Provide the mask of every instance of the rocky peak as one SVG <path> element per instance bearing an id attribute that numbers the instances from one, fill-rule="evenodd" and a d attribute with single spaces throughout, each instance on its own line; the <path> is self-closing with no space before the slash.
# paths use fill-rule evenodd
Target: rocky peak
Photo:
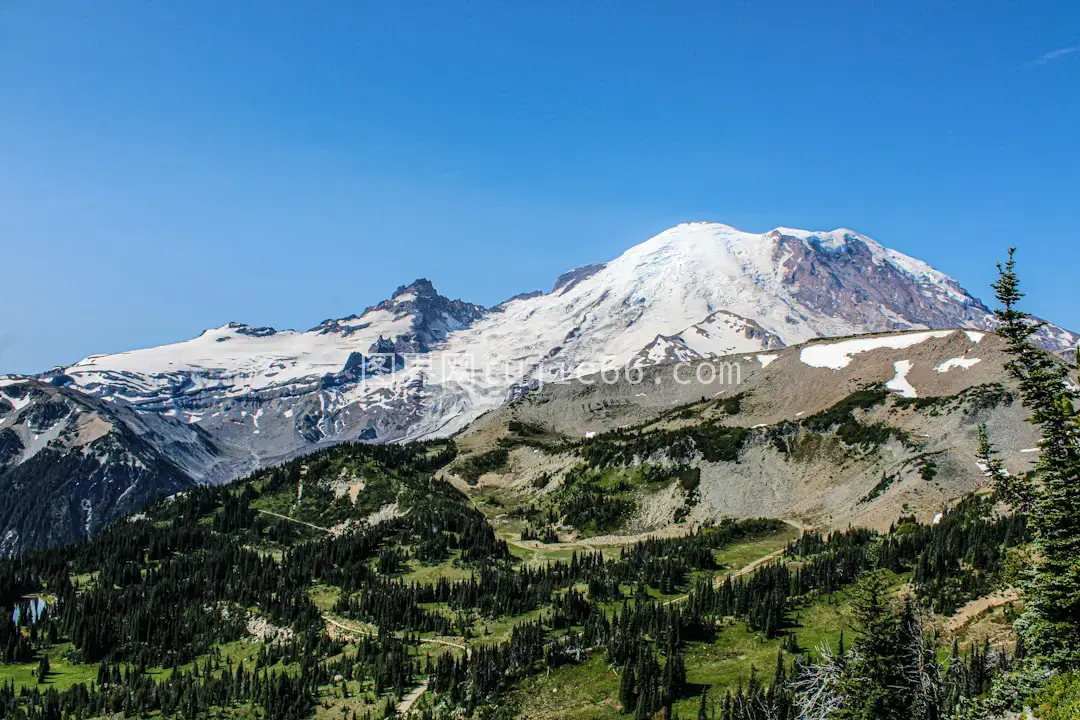
<path id="1" fill-rule="evenodd" d="M 793 297 L 808 308 L 872 329 L 889 330 L 922 327 L 984 327 L 990 311 L 951 279 L 921 263 L 889 251 L 870 240 L 848 231 L 796 235 L 781 229 L 769 234 L 775 238 L 774 258 L 778 263 L 783 283 L 788 286 Z"/>
<path id="2" fill-rule="evenodd" d="M 396 301 L 401 295 L 411 294 L 417 297 L 434 298 L 438 298 L 439 296 L 432 282 L 425 278 L 418 278 L 412 284 L 399 286 L 392 295 L 392 299 Z"/>
<path id="3" fill-rule="evenodd" d="M 247 324 L 238 322 L 230 322 L 227 326 L 238 334 L 253 337 L 265 337 L 273 335 L 277 333 L 276 329 L 272 327 L 253 327 Z"/>
<path id="4" fill-rule="evenodd" d="M 450 332 L 465 328 L 486 315 L 488 311 L 484 307 L 456 299 L 450 299 L 439 294 L 430 280 L 420 278 L 408 285 L 399 286 L 390 298 L 365 311 L 358 319 L 362 321 L 378 313 L 392 313 L 396 319 L 412 316 L 409 331 L 397 334 L 392 338 L 394 351 L 401 353 L 425 353 L 431 350 L 432 345 L 445 339 Z"/>
<path id="5" fill-rule="evenodd" d="M 577 284 L 603 270 L 607 263 L 594 263 L 574 269 L 560 275 L 556 280 L 551 293 L 554 294 L 561 290 L 565 292 L 572 288 Z"/>

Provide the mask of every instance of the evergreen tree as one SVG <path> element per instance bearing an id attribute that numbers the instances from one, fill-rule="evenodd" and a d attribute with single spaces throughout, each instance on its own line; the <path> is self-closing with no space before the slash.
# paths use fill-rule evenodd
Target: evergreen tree
<path id="1" fill-rule="evenodd" d="M 995 447 L 989 438 L 985 424 L 980 424 L 978 428 L 978 437 L 979 445 L 977 455 L 977 459 L 984 468 L 985 475 L 992 481 L 997 498 L 1009 504 L 1018 512 L 1029 513 L 1034 503 L 1035 496 L 1034 489 L 1029 480 L 1025 477 L 1013 475 L 1006 471 L 1001 460 L 997 457 Z"/>
<path id="2" fill-rule="evenodd" d="M 853 593 L 852 612 L 857 633 L 846 661 L 840 685 L 840 691 L 844 698 L 843 705 L 835 717 L 839 720 L 907 720 L 901 689 L 904 685 L 903 673 L 900 662 L 900 639 L 898 619 L 890 604 L 887 587 L 881 569 L 874 569 L 864 574 Z"/>
<path id="3" fill-rule="evenodd" d="M 624 668 L 620 683 L 619 699 L 625 713 L 632 712 L 636 706 L 635 683 L 633 668 L 628 664 Z"/>
<path id="4" fill-rule="evenodd" d="M 1016 307 L 1022 296 L 1015 270 L 1014 249 L 1009 249 L 1007 262 L 999 266 L 999 278 L 993 287 L 1001 307 L 996 313 L 1000 324 L 997 332 L 1005 341 L 1011 357 L 1005 368 L 1019 383 L 1024 405 L 1031 410 L 1031 421 L 1040 428 L 1039 457 L 1034 471 L 1039 485 L 1028 490 L 1033 498 L 1030 522 L 1036 550 L 1033 579 L 1025 590 L 1026 612 L 1021 624 L 1029 649 L 1053 667 L 1075 666 L 1080 659 L 1080 546 L 1080 422 L 1075 406 L 1077 394 L 1068 384 L 1068 367 L 1029 341 L 1040 325 Z"/>
<path id="5" fill-rule="evenodd" d="M 37 682 L 40 684 L 45 682 L 50 671 L 50 664 L 47 654 L 43 654 L 39 662 L 36 673 Z"/>

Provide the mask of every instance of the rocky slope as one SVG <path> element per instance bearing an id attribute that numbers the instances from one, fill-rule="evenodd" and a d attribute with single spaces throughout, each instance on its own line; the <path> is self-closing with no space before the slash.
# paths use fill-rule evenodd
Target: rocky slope
<path id="1" fill-rule="evenodd" d="M 50 384 L 31 381 L 0 386 L 0 555 L 67 542 L 95 533 L 110 522 L 161 496 L 190 487 L 195 476 L 212 478 L 241 466 L 245 459 L 225 453 L 204 431 L 154 414 L 140 414 Z"/>
<path id="2" fill-rule="evenodd" d="M 1035 459 L 1036 436 L 1012 382 L 1003 373 L 1004 347 L 998 336 L 978 331 L 948 330 L 871 335 L 839 340 L 819 340 L 783 350 L 647 369 L 635 383 L 624 378 L 609 383 L 596 376 L 541 388 L 478 420 L 457 439 L 467 453 L 453 466 L 461 478 L 477 482 L 472 492 L 496 494 L 504 506 L 536 510 L 570 506 L 575 496 L 566 486 L 589 477 L 632 503 L 634 509 L 607 531 L 633 533 L 663 529 L 677 521 L 691 524 L 721 517 L 780 517 L 799 524 L 842 527 L 852 523 L 885 528 L 901 514 L 913 513 L 928 521 L 950 501 L 986 485 L 976 459 L 978 425 L 985 423 L 1010 472 L 1024 472 Z M 469 458 L 488 457 L 501 450 L 508 451 L 500 464 L 488 463 L 489 472 L 468 478 L 468 468 L 481 465 Z M 692 492 L 685 486 L 685 467 L 697 473 Z"/>

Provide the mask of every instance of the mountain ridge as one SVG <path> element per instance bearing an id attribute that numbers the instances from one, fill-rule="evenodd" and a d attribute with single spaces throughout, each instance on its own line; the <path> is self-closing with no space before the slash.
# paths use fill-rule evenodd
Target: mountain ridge
<path id="1" fill-rule="evenodd" d="M 216 448 L 221 460 L 210 463 L 179 463 L 195 482 L 217 482 L 326 446 L 346 441 L 396 442 L 448 435 L 464 429 L 476 418 L 543 385 L 605 371 L 619 373 L 665 363 L 768 352 L 822 338 L 935 328 L 993 329 L 995 318 L 985 305 L 943 272 L 845 228 L 821 233 L 782 227 L 758 235 L 715 223 L 684 223 L 659 234 L 607 262 L 590 264 L 561 275 L 548 293 L 523 293 L 490 308 L 441 296 L 431 281 L 421 277 L 359 314 L 325 321 L 304 332 L 231 322 L 179 343 L 87 358 L 36 376 L 0 376 L 0 387 L 42 381 L 93 401 L 127 425 L 154 424 L 165 439 L 193 430 Z M 1043 344 L 1057 350 L 1076 346 L 1077 335 L 1054 325 L 1040 330 Z M 150 435 L 155 450 L 167 459 L 188 448 Z"/>
<path id="2" fill-rule="evenodd" d="M 607 262 L 590 264 L 560 275 L 549 293 L 523 293 L 492 308 L 442 297 L 428 279 L 418 279 L 356 315 L 326 320 L 307 331 L 281 330 L 230 323 L 180 343 L 107 355 L 94 355 L 52 372 L 81 392 L 151 412 L 173 412 L 214 432 L 210 418 L 222 416 L 223 406 L 286 399 L 319 403 L 306 421 L 294 411 L 293 449 L 328 438 L 351 439 L 362 435 L 388 441 L 450 432 L 529 387 L 560 377 L 585 375 L 596 368 L 610 368 L 774 348 L 821 337 L 911 329 L 957 327 L 991 330 L 995 319 L 985 305 L 943 272 L 847 229 L 816 232 L 783 227 L 756 235 L 717 223 L 683 223 L 659 234 Z M 394 371 L 377 379 L 354 370 L 363 357 L 389 353 Z M 1042 330 L 1042 343 L 1056 350 L 1075 346 L 1078 336 L 1054 325 Z M 473 364 L 467 372 L 447 367 L 462 358 Z M 395 354 L 414 358 L 411 367 L 398 366 Z"/>

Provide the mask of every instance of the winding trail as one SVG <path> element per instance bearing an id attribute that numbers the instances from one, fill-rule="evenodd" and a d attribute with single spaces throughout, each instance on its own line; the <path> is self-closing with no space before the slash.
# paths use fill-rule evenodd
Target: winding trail
<path id="1" fill-rule="evenodd" d="M 399 716 L 404 717 L 410 712 L 413 706 L 428 689 L 429 685 L 429 680 L 425 679 L 415 688 L 402 698 L 395 708 L 396 712 Z"/>
<path id="2" fill-rule="evenodd" d="M 331 529 L 309 523 L 304 521 L 271 511 L 260 509 L 258 509 L 258 512 L 280 519 L 288 521 L 330 534 L 334 533 Z"/>
<path id="3" fill-rule="evenodd" d="M 399 701 L 395 709 L 398 717 L 406 717 L 414 705 L 429 689 L 430 678 L 424 678 L 419 684 Z M 328 615 L 323 614 L 322 619 L 328 624 L 343 632 L 364 637 L 372 637 L 377 636 L 377 632 L 348 626 Z M 471 657 L 471 649 L 465 645 L 435 638 L 419 639 L 419 643 L 444 646 L 464 651 L 467 657 Z"/>
<path id="4" fill-rule="evenodd" d="M 749 573 L 766 563 L 782 555 L 785 551 L 783 548 L 758 558 L 740 569 L 732 573 L 725 573 L 714 577 L 713 584 L 717 587 L 721 585 L 729 578 L 735 578 Z M 662 604 L 665 606 L 682 602 L 688 599 L 691 595 L 687 594 L 682 596 L 670 599 Z"/>
<path id="5" fill-rule="evenodd" d="M 378 634 L 377 630 L 369 630 L 352 627 L 344 624 L 329 615 L 323 614 L 322 618 L 326 623 L 335 627 L 344 632 L 361 636 L 376 637 Z M 471 649 L 462 644 L 436 638 L 421 638 L 417 640 L 419 644 L 430 644 L 443 646 L 461 650 L 465 652 L 467 656 L 471 656 Z"/>
<path id="6" fill-rule="evenodd" d="M 365 637 L 377 637 L 377 632 L 355 628 L 343 624 L 328 615 L 324 614 L 323 613 L 322 618 L 326 623 L 335 627 L 344 632 Z"/>
<path id="7" fill-rule="evenodd" d="M 986 596 L 972 600 L 957 610 L 947 621 L 949 631 L 955 632 L 969 622 L 973 620 L 989 609 L 1001 606 L 1016 601 L 1021 597 L 1018 588 L 1011 587 L 1006 589 L 996 591 Z"/>

